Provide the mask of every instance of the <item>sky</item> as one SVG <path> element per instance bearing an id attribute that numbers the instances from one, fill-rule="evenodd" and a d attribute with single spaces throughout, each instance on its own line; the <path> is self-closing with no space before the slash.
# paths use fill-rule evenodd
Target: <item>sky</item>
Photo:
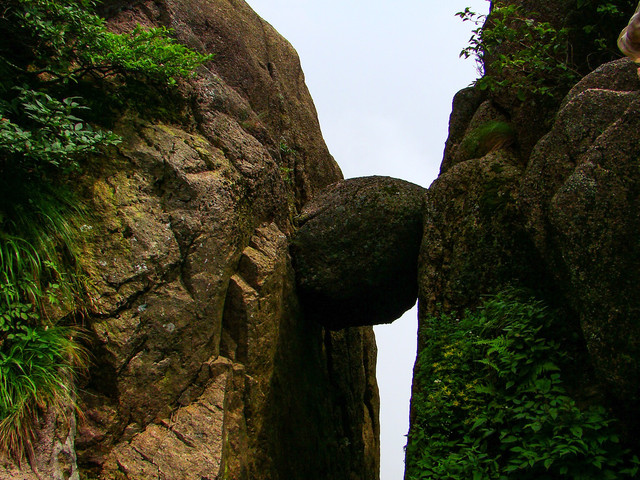
<path id="1" fill-rule="evenodd" d="M 446 138 L 452 99 L 457 91 L 469 85 L 478 76 L 474 61 L 459 59 L 459 53 L 466 46 L 475 25 L 457 18 L 454 14 L 467 8 L 480 13 L 488 13 L 489 0 L 247 0 L 254 10 L 284 36 L 299 53 L 308 88 L 315 103 L 325 142 L 347 178 L 374 175 L 384 175 L 399 178 L 427 187 L 437 176 Z M 402 480 L 404 471 L 404 452 L 408 423 L 412 371 L 416 356 L 417 312 L 414 308 L 390 325 L 374 327 L 378 348 L 377 375 L 381 401 L 381 480 Z"/>

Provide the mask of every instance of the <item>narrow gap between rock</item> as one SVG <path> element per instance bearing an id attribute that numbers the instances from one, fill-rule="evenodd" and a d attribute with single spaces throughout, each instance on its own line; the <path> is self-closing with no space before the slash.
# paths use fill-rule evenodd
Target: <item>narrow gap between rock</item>
<path id="1" fill-rule="evenodd" d="M 399 319 L 388 325 L 376 325 L 374 328 L 378 350 L 377 365 L 377 378 L 380 394 L 380 437 L 381 447 L 380 480 L 398 480 L 404 477 L 404 448 L 406 444 L 406 436 L 409 426 L 409 413 L 413 367 L 415 362 L 417 346 L 417 303 Z"/>

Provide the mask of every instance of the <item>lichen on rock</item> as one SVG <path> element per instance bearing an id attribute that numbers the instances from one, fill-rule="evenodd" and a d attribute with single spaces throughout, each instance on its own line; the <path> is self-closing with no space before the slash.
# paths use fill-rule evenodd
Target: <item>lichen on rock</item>
<path id="1" fill-rule="evenodd" d="M 298 286 L 306 316 L 333 330 L 352 326 L 390 323 L 415 304 L 417 296 L 417 260 L 422 233 L 425 189 L 417 185 L 398 179 L 374 176 L 351 179 L 329 186 L 305 206 L 300 217 L 300 226 L 292 242 L 291 251 L 294 259 Z"/>
<path id="2" fill-rule="evenodd" d="M 231 478 L 241 480 L 313 479 L 366 480 L 378 478 L 379 460 L 378 396 L 375 378 L 376 348 L 372 328 L 353 328 L 336 335 L 308 322 L 301 313 L 288 246 L 299 207 L 327 185 L 342 179 L 340 170 L 326 148 L 295 49 L 243 1 L 145 0 L 108 2 L 101 7 L 113 32 L 129 32 L 138 25 L 171 27 L 177 40 L 199 51 L 216 54 L 192 79 L 179 81 L 175 91 L 176 111 L 165 115 L 132 107 L 110 113 L 111 128 L 123 138 L 119 145 L 89 159 L 76 187 L 91 213 L 84 227 L 82 267 L 91 285 L 91 309 L 84 320 L 93 363 L 79 387 L 80 415 L 71 450 L 74 475 L 110 480 Z M 2 466 L 0 473 L 13 476 L 20 466 Z M 55 440 L 49 434 L 41 439 L 45 447 Z"/>
<path id="3" fill-rule="evenodd" d="M 615 437 L 634 454 L 639 448 L 635 432 L 640 424 L 637 409 L 640 398 L 637 379 L 640 374 L 640 330 L 638 326 L 640 253 L 638 244 L 640 175 L 638 168 L 640 119 L 637 67 L 626 58 L 603 65 L 578 83 L 563 100 L 548 133 L 536 142 L 529 156 L 517 145 L 505 145 L 476 159 L 460 154 L 459 148 L 474 130 L 471 122 L 490 110 L 477 101 L 475 114 L 470 113 L 467 102 L 460 103 L 463 112 L 452 114 L 454 137 L 447 144 L 446 165 L 427 193 L 425 231 L 419 263 L 419 309 L 422 326 L 432 315 L 455 319 L 467 309 L 475 309 L 486 296 L 513 287 L 533 290 L 561 314 L 550 335 L 571 361 L 562 367 L 566 384 L 581 408 L 602 405 L 614 418 Z M 430 331 L 422 327 L 418 343 L 419 353 L 428 347 Z M 419 427 L 412 425 L 408 441 Z"/>
<path id="4" fill-rule="evenodd" d="M 522 184 L 523 205 L 529 231 L 568 304 L 577 314 L 590 358 L 596 372 L 602 394 L 625 421 L 625 430 L 634 428 L 640 421 L 636 411 L 640 396 L 636 379 L 640 374 L 640 329 L 636 314 L 640 310 L 639 295 L 640 248 L 636 239 L 640 226 L 640 176 L 637 163 L 640 141 L 640 84 L 636 76 L 634 64 L 625 59 L 604 66 L 587 77 L 570 92 L 551 131 L 535 148 Z"/>

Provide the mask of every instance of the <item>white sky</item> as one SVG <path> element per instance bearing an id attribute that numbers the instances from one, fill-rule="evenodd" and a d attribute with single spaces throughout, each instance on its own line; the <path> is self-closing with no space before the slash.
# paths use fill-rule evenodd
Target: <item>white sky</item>
<path id="1" fill-rule="evenodd" d="M 247 0 L 254 10 L 278 30 L 296 49 L 300 57 L 308 86 L 316 106 L 325 141 L 347 178 L 372 175 L 385 175 L 403 179 L 427 187 L 437 176 L 446 138 L 452 98 L 457 91 L 471 83 L 477 76 L 474 61 L 458 59 L 459 51 L 465 47 L 474 26 L 455 17 L 455 13 L 469 7 L 476 12 L 487 13 L 489 0 Z M 375 327 L 378 349 L 378 379 L 381 401 L 381 480 L 402 480 L 404 471 L 404 448 L 407 432 L 412 371 L 416 352 L 417 313 L 415 307 L 393 324 Z"/>

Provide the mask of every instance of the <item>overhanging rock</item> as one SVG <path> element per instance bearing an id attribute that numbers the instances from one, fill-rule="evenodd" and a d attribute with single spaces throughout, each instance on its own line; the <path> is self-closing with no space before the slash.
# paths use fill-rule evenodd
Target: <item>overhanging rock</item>
<path id="1" fill-rule="evenodd" d="M 291 251 L 294 261 L 299 292 L 306 316 L 330 329 L 390 323 L 415 304 L 417 296 L 417 260 L 421 241 L 426 189 L 412 183 L 389 177 L 372 176 L 352 179 L 330 185 L 305 206 L 300 218 L 300 228 L 292 242 Z"/>

